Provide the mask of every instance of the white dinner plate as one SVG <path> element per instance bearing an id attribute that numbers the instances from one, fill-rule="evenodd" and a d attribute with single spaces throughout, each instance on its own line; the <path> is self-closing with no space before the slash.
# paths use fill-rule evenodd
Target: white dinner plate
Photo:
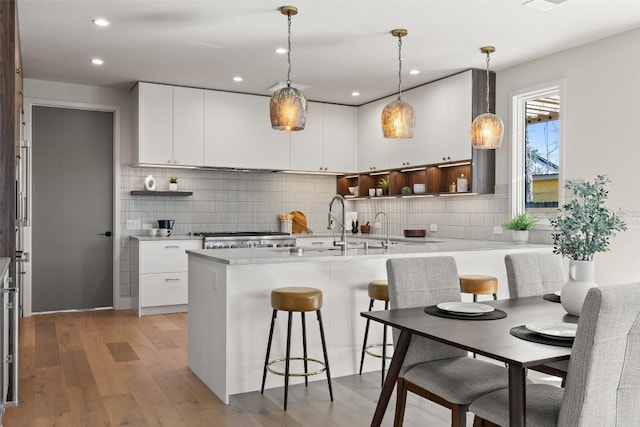
<path id="1" fill-rule="evenodd" d="M 449 312 L 453 314 L 465 315 L 470 316 L 475 316 L 480 315 L 494 311 L 495 309 L 494 307 L 484 304 L 477 303 L 461 302 L 446 302 L 437 304 L 437 308 Z"/>
<path id="2" fill-rule="evenodd" d="M 557 291 L 553 293 L 556 295 L 557 296 L 561 296 L 561 291 Z"/>
<path id="3" fill-rule="evenodd" d="M 575 338 L 577 328 L 577 324 L 562 322 L 533 322 L 525 325 L 525 328 L 531 331 L 547 337 L 559 339 L 571 339 Z"/>

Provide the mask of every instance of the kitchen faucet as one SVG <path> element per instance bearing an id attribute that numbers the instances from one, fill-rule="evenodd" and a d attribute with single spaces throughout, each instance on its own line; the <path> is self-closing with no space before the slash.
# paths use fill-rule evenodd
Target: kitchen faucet
<path id="1" fill-rule="evenodd" d="M 347 237 L 346 220 L 345 199 L 340 195 L 335 195 L 329 204 L 328 223 L 328 229 L 334 231 L 334 226 L 333 222 L 334 220 L 339 223 L 342 228 L 342 232 L 341 241 L 335 242 L 335 232 L 334 235 L 334 246 L 341 246 L 342 251 L 346 254 L 347 246 Z M 332 215 L 332 209 L 333 205 L 336 200 L 340 202 L 342 207 L 342 220 L 341 222 L 336 218 Z"/>
<path id="2" fill-rule="evenodd" d="M 390 244 L 389 235 L 389 230 L 390 226 L 389 219 L 388 215 L 384 212 L 380 211 L 374 216 L 374 221 L 373 219 L 374 225 L 376 220 L 379 215 L 383 215 L 385 217 L 386 221 L 386 238 L 384 242 L 381 242 L 382 246 L 388 249 Z"/>

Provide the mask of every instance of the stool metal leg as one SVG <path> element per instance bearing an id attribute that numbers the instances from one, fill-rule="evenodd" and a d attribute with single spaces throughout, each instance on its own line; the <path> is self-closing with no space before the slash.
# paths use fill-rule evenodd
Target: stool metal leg
<path id="1" fill-rule="evenodd" d="M 333 395 L 332 391 L 330 371 L 328 358 L 327 354 L 325 337 L 324 332 L 322 319 L 320 310 L 316 310 L 318 320 L 323 350 L 325 364 L 328 384 L 330 396 L 331 401 L 333 401 Z"/>
<path id="2" fill-rule="evenodd" d="M 370 322 L 370 318 L 366 320 L 366 325 L 365 330 L 364 339 L 361 356 L 360 367 L 359 374 L 361 375 L 362 374 L 363 366 L 365 355 L 367 340 Z M 369 310 L 367 311 L 372 311 L 372 310 L 374 303 L 374 299 L 370 299 Z"/>
<path id="3" fill-rule="evenodd" d="M 273 335 L 275 320 L 277 316 L 277 311 L 275 308 L 273 311 L 269 335 L 267 348 L 264 367 L 263 372 L 263 376 L 261 389 L 261 393 L 263 395 L 266 378 L 267 372 L 267 368 L 269 361 L 270 351 L 272 343 L 272 339 Z"/>
<path id="4" fill-rule="evenodd" d="M 473 294 L 473 302 L 477 302 L 477 294 Z"/>
<path id="5" fill-rule="evenodd" d="M 285 374 L 285 379 L 284 402 L 284 410 L 286 411 L 287 407 L 288 389 L 289 376 L 290 360 L 291 334 L 292 322 L 292 316 L 293 314 L 290 310 L 288 313 L 287 342 L 286 349 Z"/>
<path id="6" fill-rule="evenodd" d="M 497 300 L 497 294 L 493 294 L 493 299 L 496 300 Z"/>
<path id="7" fill-rule="evenodd" d="M 385 374 L 386 354 L 387 336 L 387 326 L 383 324 L 383 336 L 382 357 L 382 381 L 381 386 L 383 387 L 384 386 Z M 385 300 L 385 310 L 388 310 L 389 302 Z"/>
<path id="8" fill-rule="evenodd" d="M 307 373 L 308 371 L 307 350 L 306 331 L 305 312 L 301 312 L 302 329 L 303 347 L 303 352 L 304 372 Z M 305 386 L 308 386 L 308 377 L 306 374 L 304 377 L 305 382 Z"/>

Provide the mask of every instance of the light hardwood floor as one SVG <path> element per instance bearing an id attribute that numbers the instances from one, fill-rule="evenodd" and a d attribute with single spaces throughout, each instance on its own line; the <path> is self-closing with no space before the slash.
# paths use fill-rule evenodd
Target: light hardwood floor
<path id="1" fill-rule="evenodd" d="M 187 314 L 179 314 L 138 317 L 129 310 L 97 311 L 34 316 L 22 319 L 20 327 L 20 406 L 6 410 L 3 427 L 103 426 L 225 426 L 234 427 L 343 426 L 369 426 L 380 390 L 380 372 L 333 378 L 334 402 L 329 401 L 326 379 L 321 375 L 306 388 L 302 385 L 290 386 L 288 411 L 282 411 L 283 388 L 267 389 L 264 395 L 254 392 L 232 396 L 229 406 L 224 404 L 188 369 L 187 346 Z M 409 394 L 404 426 L 449 426 L 450 411 Z M 391 401 L 384 422 L 385 426 L 392 426 L 395 401 Z M 259 325 L 267 334 L 269 325 Z M 469 414 L 468 425 L 473 425 Z"/>

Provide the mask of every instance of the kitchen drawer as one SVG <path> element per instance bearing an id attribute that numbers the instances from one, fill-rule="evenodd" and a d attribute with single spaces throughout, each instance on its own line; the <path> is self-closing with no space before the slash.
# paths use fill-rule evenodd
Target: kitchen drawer
<path id="1" fill-rule="evenodd" d="M 188 303 L 188 272 L 182 272 L 180 273 L 164 273 L 144 274 L 140 275 L 140 307 L 147 307 L 186 304 Z"/>
<path id="2" fill-rule="evenodd" d="M 139 253 L 139 273 L 183 272 L 188 271 L 188 258 L 185 251 L 189 249 L 198 249 L 202 247 L 202 240 L 162 240 L 160 241 L 146 241 L 140 242 Z"/>

